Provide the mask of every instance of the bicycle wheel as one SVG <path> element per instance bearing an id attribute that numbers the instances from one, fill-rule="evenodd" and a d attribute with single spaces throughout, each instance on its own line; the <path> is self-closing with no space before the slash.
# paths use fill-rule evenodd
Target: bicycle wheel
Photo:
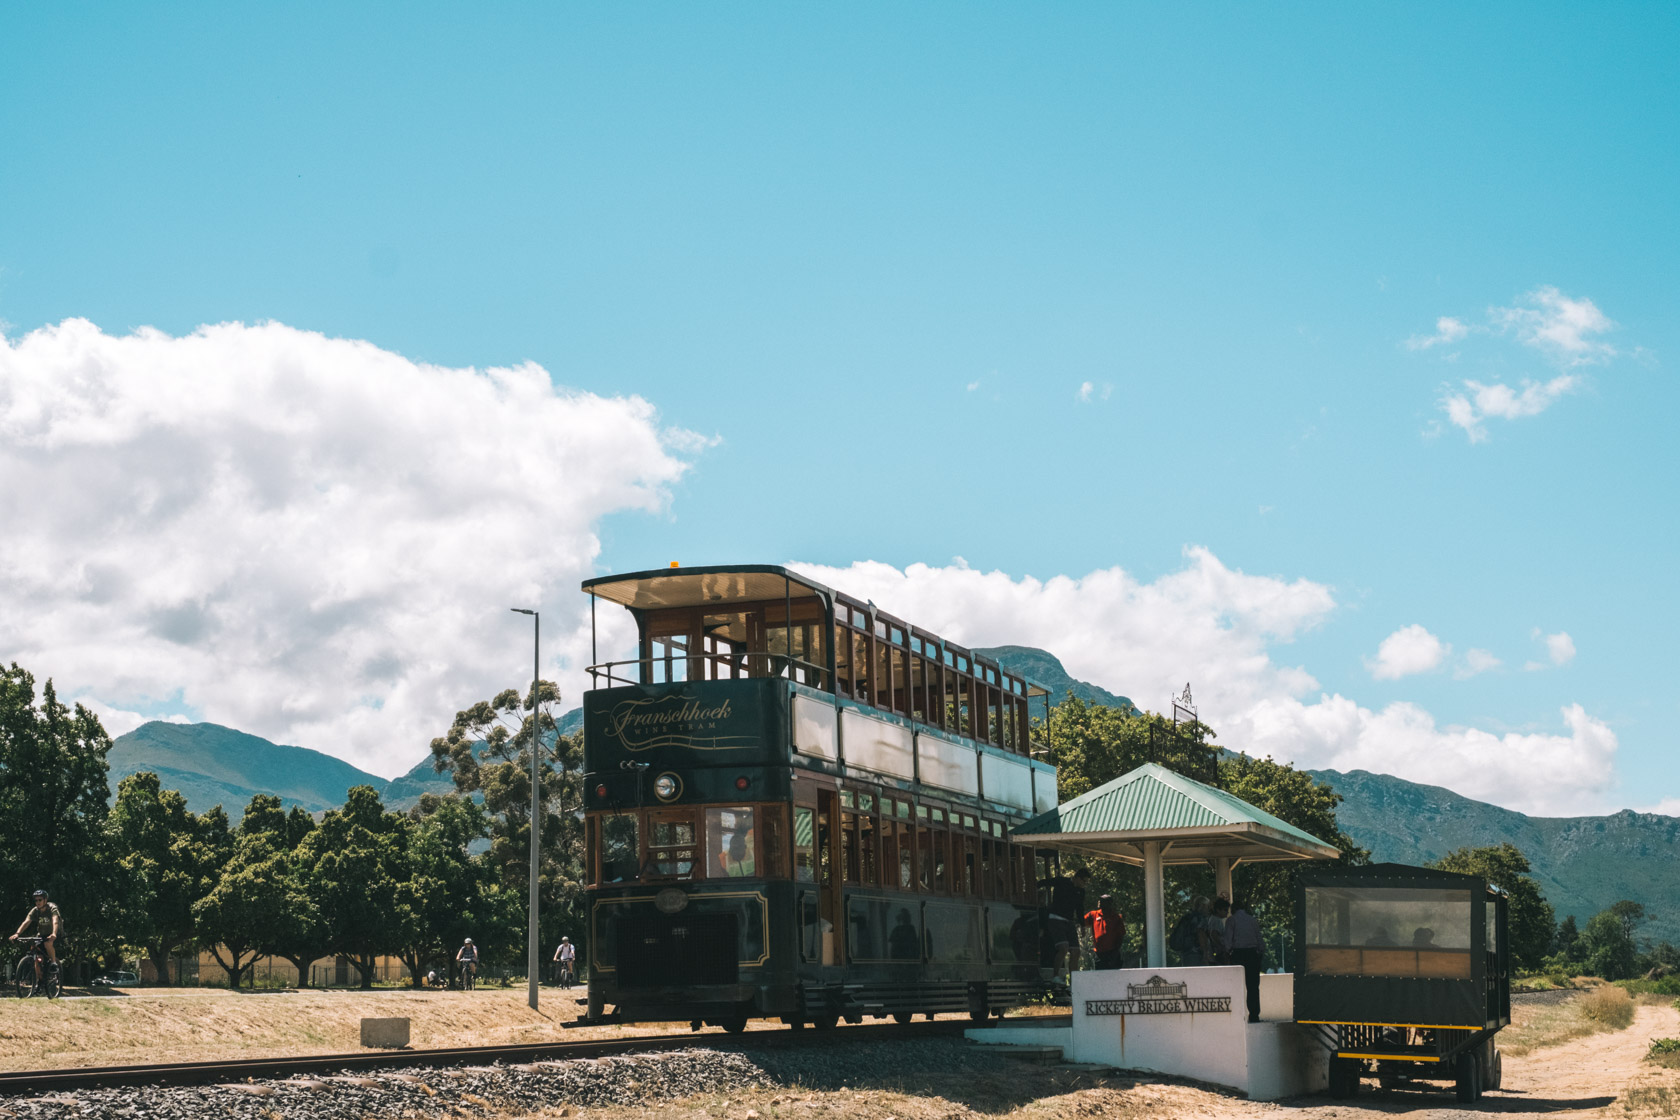
<path id="1" fill-rule="evenodd" d="M 58 998 L 63 992 L 59 968 L 55 965 L 50 967 L 42 983 L 44 995 L 50 1000 Z"/>

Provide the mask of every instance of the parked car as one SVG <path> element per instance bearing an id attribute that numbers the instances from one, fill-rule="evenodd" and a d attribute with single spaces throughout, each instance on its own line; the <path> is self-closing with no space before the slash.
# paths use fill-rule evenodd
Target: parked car
<path id="1" fill-rule="evenodd" d="M 139 986 L 139 977 L 134 972 L 124 971 L 106 972 L 90 981 L 92 986 L 120 987 Z"/>

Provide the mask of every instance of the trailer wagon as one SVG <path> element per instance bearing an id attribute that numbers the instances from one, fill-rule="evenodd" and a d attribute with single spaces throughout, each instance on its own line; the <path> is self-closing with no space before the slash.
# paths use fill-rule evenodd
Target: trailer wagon
<path id="1" fill-rule="evenodd" d="M 1501 1058 L 1493 1038 L 1510 1020 L 1507 901 L 1503 892 L 1476 876 L 1394 864 L 1307 869 L 1299 875 L 1296 903 L 1296 942 L 1299 952 L 1294 995 L 1295 1021 L 1312 1027 L 1330 1051 L 1329 1088 L 1333 1097 L 1353 1096 L 1364 1076 L 1373 1074 L 1386 1083 L 1403 1079 L 1454 1082 L 1459 1101 L 1470 1102 L 1501 1083 Z"/>

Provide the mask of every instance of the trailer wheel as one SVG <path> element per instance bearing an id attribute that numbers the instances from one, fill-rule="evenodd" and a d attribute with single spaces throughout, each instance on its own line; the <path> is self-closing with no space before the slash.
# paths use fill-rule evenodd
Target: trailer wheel
<path id="1" fill-rule="evenodd" d="M 828 1031 L 835 1029 L 840 1016 L 833 1014 L 824 1014 L 813 1017 L 811 1021 L 813 1028 L 819 1031 Z"/>
<path id="2" fill-rule="evenodd" d="M 1359 1062 L 1352 1059 L 1333 1057 L 1330 1061 L 1328 1073 L 1328 1092 L 1331 1097 L 1337 1099 L 1348 1099 L 1354 1097 L 1358 1089 L 1361 1071 Z"/>
<path id="3" fill-rule="evenodd" d="M 1482 1069 L 1481 1086 L 1482 1091 L 1498 1091 L 1502 1086 L 1502 1052 L 1490 1041 L 1481 1060 Z"/>
<path id="4" fill-rule="evenodd" d="M 1461 1103 L 1474 1103 L 1481 1096 L 1481 1064 L 1473 1051 L 1467 1051 L 1460 1054 L 1456 1060 L 1456 1099 Z"/>

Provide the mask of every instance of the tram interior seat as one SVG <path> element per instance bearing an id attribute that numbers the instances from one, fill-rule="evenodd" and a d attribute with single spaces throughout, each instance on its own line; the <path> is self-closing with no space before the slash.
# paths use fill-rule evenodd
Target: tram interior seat
<path id="1" fill-rule="evenodd" d="M 1373 976 L 1467 980 L 1471 978 L 1471 955 L 1468 949 L 1461 950 L 1430 948 L 1313 945 L 1307 948 L 1306 968 L 1311 972 L 1328 975 Z"/>

